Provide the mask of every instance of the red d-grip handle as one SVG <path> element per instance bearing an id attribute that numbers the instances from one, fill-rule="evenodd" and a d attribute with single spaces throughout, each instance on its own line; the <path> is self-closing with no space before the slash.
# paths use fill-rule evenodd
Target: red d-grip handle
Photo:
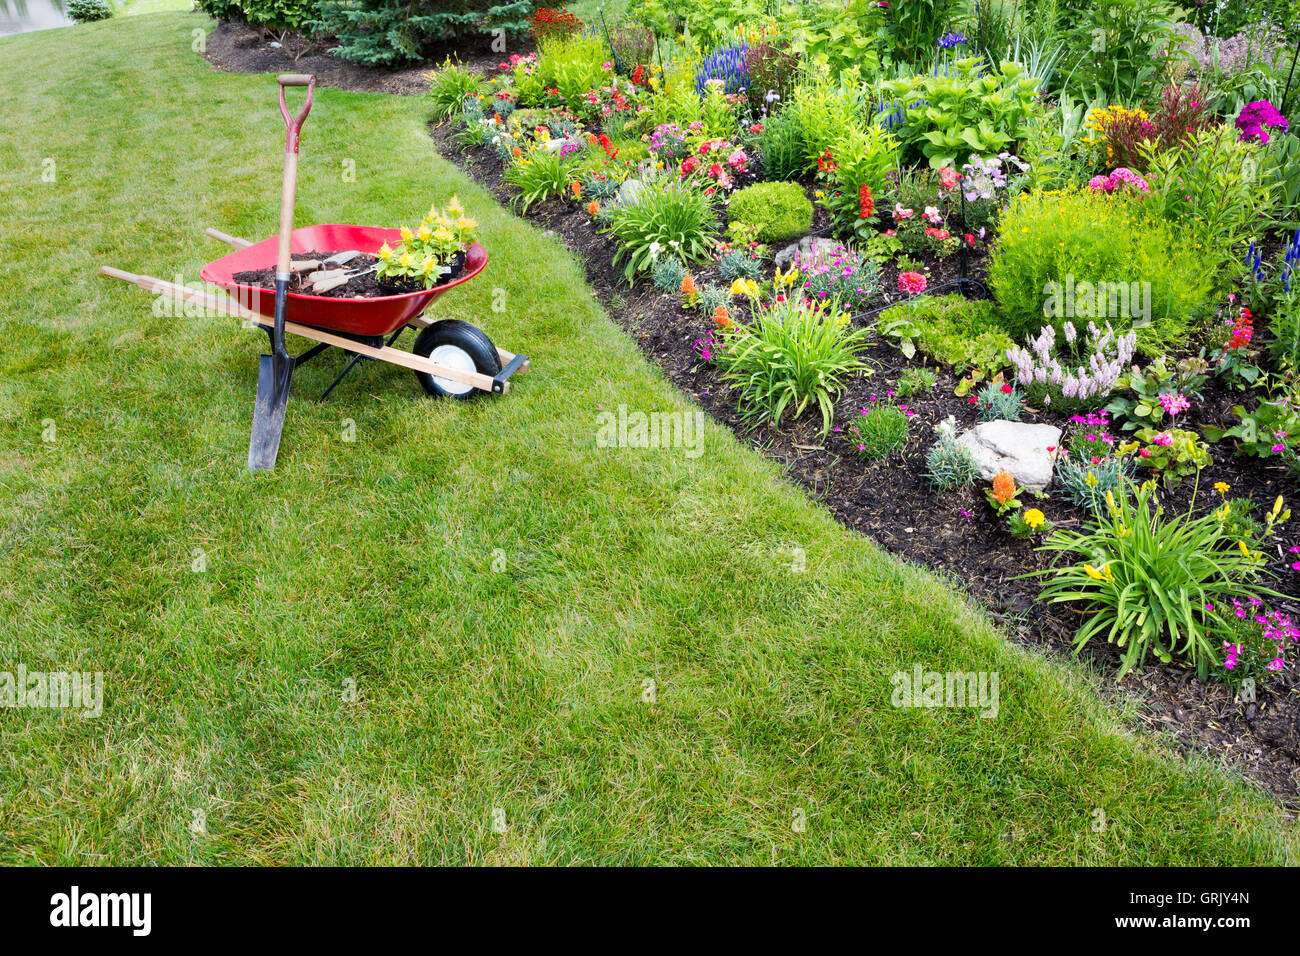
<path id="1" fill-rule="evenodd" d="M 301 127 L 311 109 L 315 79 L 314 75 L 302 74 L 282 74 L 278 76 L 279 105 L 287 127 L 286 152 L 298 153 Z M 306 97 L 302 108 L 296 117 L 292 117 L 287 107 L 284 90 L 289 86 L 307 86 Z"/>

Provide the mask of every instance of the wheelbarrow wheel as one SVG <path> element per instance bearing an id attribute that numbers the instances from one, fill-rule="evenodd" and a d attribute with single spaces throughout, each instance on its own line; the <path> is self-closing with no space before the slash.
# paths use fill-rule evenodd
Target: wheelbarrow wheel
<path id="1" fill-rule="evenodd" d="M 462 320 L 448 319 L 430 324 L 419 334 L 413 348 L 413 353 L 430 359 L 442 365 L 465 371 L 471 371 L 491 377 L 500 373 L 501 366 L 497 350 L 486 334 L 476 327 Z M 450 397 L 463 400 L 470 398 L 479 390 L 469 385 L 425 372 L 416 371 L 416 377 L 429 395 L 437 397 Z"/>

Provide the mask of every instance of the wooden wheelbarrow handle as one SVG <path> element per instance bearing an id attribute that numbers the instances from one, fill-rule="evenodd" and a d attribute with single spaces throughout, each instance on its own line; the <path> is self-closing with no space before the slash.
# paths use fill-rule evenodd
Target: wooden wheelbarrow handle
<path id="1" fill-rule="evenodd" d="M 225 243 L 237 249 L 247 248 L 253 245 L 251 241 L 230 235 L 214 228 L 209 227 L 205 230 L 205 234 L 212 238 Z"/>

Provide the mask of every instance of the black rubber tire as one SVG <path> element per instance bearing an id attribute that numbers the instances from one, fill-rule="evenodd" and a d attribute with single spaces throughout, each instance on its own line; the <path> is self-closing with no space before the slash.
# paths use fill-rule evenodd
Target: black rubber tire
<path id="1" fill-rule="evenodd" d="M 413 353 L 428 358 L 440 347 L 445 346 L 459 350 L 467 355 L 478 373 L 491 377 L 500 373 L 501 365 L 496 348 L 485 333 L 469 323 L 460 320 L 448 319 L 436 322 L 421 331 L 412 349 Z M 473 387 L 463 391 L 453 390 L 440 384 L 432 374 L 416 371 L 415 376 L 429 395 L 436 397 L 447 397 L 466 400 L 478 394 L 488 394 Z"/>

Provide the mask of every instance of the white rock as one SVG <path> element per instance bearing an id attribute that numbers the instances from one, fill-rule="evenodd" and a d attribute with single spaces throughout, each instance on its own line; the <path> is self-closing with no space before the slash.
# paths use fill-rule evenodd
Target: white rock
<path id="1" fill-rule="evenodd" d="M 843 245 L 841 242 L 825 237 L 806 236 L 801 239 L 782 248 L 775 256 L 775 264 L 783 270 L 789 267 L 797 252 L 803 260 L 813 256 L 823 257 L 830 254 Z"/>
<path id="2" fill-rule="evenodd" d="M 958 437 L 958 443 L 968 448 L 979 465 L 981 478 L 989 481 L 999 472 L 1005 470 L 1013 476 L 1018 485 L 1030 491 L 1041 491 L 1050 486 L 1053 475 L 1053 453 L 1048 451 L 1048 447 L 1057 448 L 1061 438 L 1061 429 L 1051 425 L 996 420 L 979 424 Z"/>
<path id="3" fill-rule="evenodd" d="M 616 200 L 620 205 L 627 206 L 634 205 L 638 200 L 645 189 L 645 183 L 635 178 L 629 178 L 620 185 L 617 193 Z"/>
<path id="4" fill-rule="evenodd" d="M 549 152 L 555 152 L 562 149 L 567 145 L 571 145 L 581 148 L 581 143 L 574 139 L 564 138 L 554 138 L 546 140 L 543 144 L 543 148 Z"/>

